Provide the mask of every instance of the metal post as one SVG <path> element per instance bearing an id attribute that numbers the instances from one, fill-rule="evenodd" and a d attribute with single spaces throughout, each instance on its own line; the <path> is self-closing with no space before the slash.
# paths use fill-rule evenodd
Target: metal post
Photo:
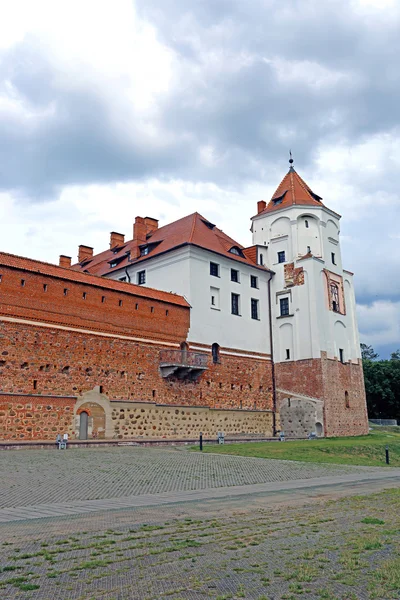
<path id="1" fill-rule="evenodd" d="M 204 450 L 203 449 L 203 435 L 201 431 L 200 433 L 200 451 Z"/>
<path id="2" fill-rule="evenodd" d="M 389 464 L 389 448 L 387 444 L 385 452 L 386 456 L 386 464 L 390 465 Z"/>

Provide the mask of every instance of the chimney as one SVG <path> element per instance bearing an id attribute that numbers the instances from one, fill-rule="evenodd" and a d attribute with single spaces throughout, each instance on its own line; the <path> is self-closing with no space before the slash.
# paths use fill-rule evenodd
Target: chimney
<path id="1" fill-rule="evenodd" d="M 110 249 L 112 249 L 116 247 L 121 246 L 125 243 L 124 242 L 125 235 L 120 233 L 115 232 L 111 232 L 110 235 Z"/>
<path id="2" fill-rule="evenodd" d="M 263 200 L 259 201 L 258 200 L 257 207 L 257 214 L 260 214 L 266 207 L 266 202 Z"/>
<path id="3" fill-rule="evenodd" d="M 150 217 L 145 217 L 144 222 L 145 222 L 146 230 L 146 234 L 148 234 L 152 233 L 158 229 L 158 220 Z"/>
<path id="4" fill-rule="evenodd" d="M 71 257 L 64 255 L 60 255 L 59 258 L 59 265 L 60 267 L 69 268 L 71 267 Z"/>
<path id="5" fill-rule="evenodd" d="M 79 263 L 87 259 L 91 259 L 93 256 L 93 248 L 85 245 L 79 245 L 78 250 L 78 261 Z"/>

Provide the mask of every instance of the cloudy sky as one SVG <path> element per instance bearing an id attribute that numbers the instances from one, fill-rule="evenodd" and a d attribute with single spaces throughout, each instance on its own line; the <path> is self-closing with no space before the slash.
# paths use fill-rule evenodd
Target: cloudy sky
<path id="1" fill-rule="evenodd" d="M 0 0 L 0 250 L 56 262 L 60 253 L 76 257 L 80 242 L 101 251 L 108 246 L 110 230 L 122 231 L 130 239 L 135 215 L 156 217 L 163 224 L 197 210 L 244 245 L 250 245 L 249 219 L 259 199 L 269 199 L 287 170 L 288 151 L 291 147 L 298 172 L 332 209 L 342 214 L 342 253 L 345 267 L 355 272 L 359 322 L 362 340 L 378 349 L 383 357 L 400 346 L 400 0 L 35 0 Z"/>

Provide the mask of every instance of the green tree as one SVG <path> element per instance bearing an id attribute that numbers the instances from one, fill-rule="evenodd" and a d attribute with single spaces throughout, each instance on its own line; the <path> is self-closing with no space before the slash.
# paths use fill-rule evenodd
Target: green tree
<path id="1" fill-rule="evenodd" d="M 363 360 L 363 367 L 366 393 L 368 412 L 370 418 L 387 418 L 400 420 L 400 351 L 393 352 L 391 356 L 390 360 L 376 360 L 378 356 L 371 346 L 363 344 L 361 348 Z"/>

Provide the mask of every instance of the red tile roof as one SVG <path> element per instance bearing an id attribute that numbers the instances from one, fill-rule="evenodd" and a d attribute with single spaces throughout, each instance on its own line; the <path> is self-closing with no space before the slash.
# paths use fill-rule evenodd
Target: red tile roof
<path id="1" fill-rule="evenodd" d="M 295 168 L 291 167 L 283 179 L 265 209 L 259 213 L 259 215 L 268 213 L 294 205 L 325 206 L 322 202 L 322 198 L 315 194 L 294 169 Z"/>
<path id="2" fill-rule="evenodd" d="M 95 255 L 92 259 L 73 265 L 72 269 L 89 272 L 98 275 L 105 275 L 131 265 L 143 262 L 153 257 L 167 252 L 179 247 L 190 244 L 230 258 L 236 261 L 265 270 L 269 269 L 256 264 L 255 260 L 246 255 L 243 246 L 239 244 L 206 219 L 196 212 L 156 230 L 147 236 L 146 244 L 154 246 L 147 255 L 133 259 L 136 241 L 127 241 L 121 249 L 107 250 Z M 237 248 L 243 255 L 234 254 L 229 251 L 233 248 Z M 109 265 L 114 261 L 118 263 L 114 268 Z M 132 249 L 132 258 L 129 254 Z"/>
<path id="3" fill-rule="evenodd" d="M 99 277 L 95 275 L 85 273 L 43 262 L 6 253 L 0 252 L 0 267 L 5 266 L 13 268 L 21 269 L 28 272 L 38 273 L 61 279 L 117 291 L 135 296 L 143 297 L 186 307 L 190 306 L 188 302 L 181 296 L 167 292 L 157 290 L 150 288 Z"/>

